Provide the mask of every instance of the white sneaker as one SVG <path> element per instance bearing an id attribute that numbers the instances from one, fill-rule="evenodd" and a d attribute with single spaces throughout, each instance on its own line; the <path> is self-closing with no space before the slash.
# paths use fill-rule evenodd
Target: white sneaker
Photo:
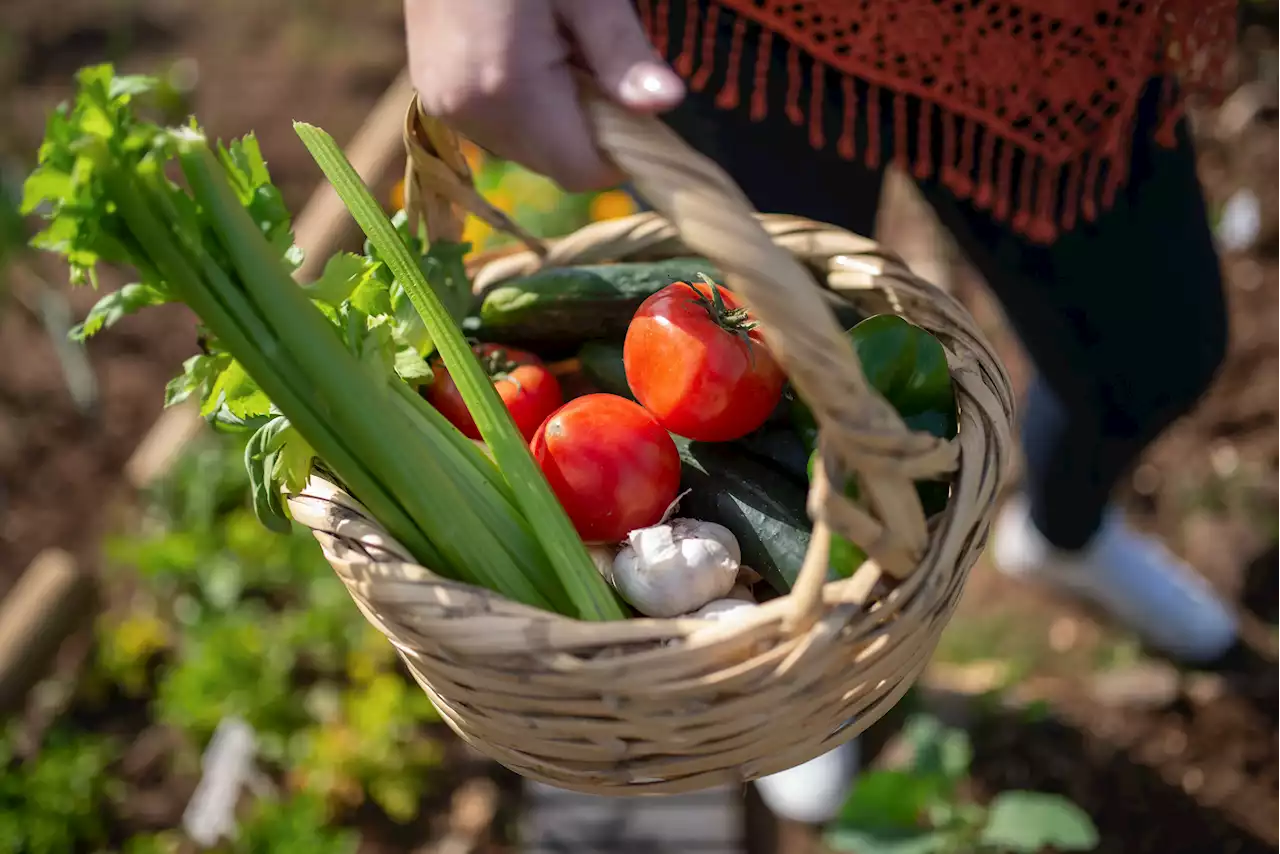
<path id="1" fill-rule="evenodd" d="M 860 752 L 856 738 L 826 753 L 798 766 L 755 780 L 755 786 L 766 806 L 778 817 L 798 823 L 821 824 L 833 819 L 838 815 L 858 773 Z"/>
<path id="2" fill-rule="evenodd" d="M 1006 575 L 1056 586 L 1096 604 L 1138 633 L 1151 646 L 1189 663 L 1207 663 L 1225 653 L 1236 639 L 1237 623 L 1234 615 L 1208 584 L 1191 568 L 1156 541 L 1132 531 L 1117 513 L 1110 513 L 1090 544 L 1078 552 L 1061 551 L 1048 543 L 1031 520 L 1026 500 L 1020 496 L 1007 502 L 994 524 L 991 553 L 997 568 Z"/>

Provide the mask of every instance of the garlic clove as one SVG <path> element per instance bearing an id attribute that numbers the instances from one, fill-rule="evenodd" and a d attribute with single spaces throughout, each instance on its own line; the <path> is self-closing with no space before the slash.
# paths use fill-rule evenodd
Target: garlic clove
<path id="1" fill-rule="evenodd" d="M 727 598 L 713 600 L 692 614 L 696 618 L 719 622 L 737 622 L 749 615 L 758 606 L 753 602 Z"/>
<path id="2" fill-rule="evenodd" d="M 726 600 L 737 600 L 753 604 L 757 604 L 755 597 L 751 589 L 747 586 L 741 583 L 741 575 L 738 581 L 725 597 Z"/>
<path id="3" fill-rule="evenodd" d="M 668 522 L 631 532 L 613 560 L 610 582 L 625 600 L 643 614 L 652 617 L 672 617 L 688 613 L 714 599 L 723 597 L 733 588 L 742 556 L 737 541 L 724 526 L 690 519 L 678 518 Z"/>

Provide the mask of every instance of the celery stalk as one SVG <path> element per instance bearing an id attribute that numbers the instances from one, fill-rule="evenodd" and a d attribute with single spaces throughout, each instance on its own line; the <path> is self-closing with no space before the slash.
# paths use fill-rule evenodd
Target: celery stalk
<path id="1" fill-rule="evenodd" d="M 310 390 L 325 417 L 358 449 L 372 471 L 395 494 L 448 563 L 437 571 L 475 580 L 516 600 L 549 609 L 548 601 L 486 528 L 458 486 L 440 467 L 434 455 L 443 439 L 405 417 L 383 384 L 372 383 L 340 342 L 334 330 L 272 256 L 270 246 L 234 196 L 216 159 L 206 145 L 197 143 L 179 152 L 180 161 L 195 198 L 201 203 L 248 292 L 266 318 L 288 319 L 274 329 L 285 351 L 299 355 L 299 364 L 311 382 Z"/>
<path id="2" fill-rule="evenodd" d="M 303 396 L 295 395 L 289 382 L 281 378 L 277 370 L 278 361 L 262 354 L 261 345 L 246 337 L 238 321 L 229 314 L 178 247 L 173 244 L 168 231 L 129 179 L 109 170 L 106 179 L 112 186 L 113 196 L 134 233 L 146 236 L 147 251 L 153 263 L 219 338 L 224 340 L 276 404 L 289 410 L 291 419 L 316 450 L 351 488 L 355 489 L 369 508 L 408 549 L 425 562 L 442 561 L 435 549 L 403 510 L 355 460 L 340 441 L 329 431 L 323 420 L 313 415 Z"/>
<path id="3" fill-rule="evenodd" d="M 605 620 L 626 618 L 622 607 L 598 571 L 564 511 L 551 490 L 488 377 L 484 373 L 464 337 L 431 287 L 386 215 L 331 136 L 320 129 L 304 123 L 295 123 L 296 131 L 370 241 L 406 291 L 425 324 L 480 431 L 512 489 L 518 505 L 534 531 L 582 619 Z"/>

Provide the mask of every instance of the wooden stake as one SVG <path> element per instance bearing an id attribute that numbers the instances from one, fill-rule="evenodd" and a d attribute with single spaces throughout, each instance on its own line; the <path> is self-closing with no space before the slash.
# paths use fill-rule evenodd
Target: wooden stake
<path id="1" fill-rule="evenodd" d="M 0 605 L 0 715 L 16 709 L 28 691 L 43 674 L 65 638 L 81 624 L 95 597 L 94 584 L 79 571 L 73 555 L 58 549 L 49 549 L 40 553 L 27 568 L 14 587 Z"/>

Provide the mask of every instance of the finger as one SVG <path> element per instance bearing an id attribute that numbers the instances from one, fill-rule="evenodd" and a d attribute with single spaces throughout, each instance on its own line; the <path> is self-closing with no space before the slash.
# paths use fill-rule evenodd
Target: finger
<path id="1" fill-rule="evenodd" d="M 583 192 L 617 186 L 625 177 L 603 158 L 595 143 L 568 68 L 558 67 L 527 76 L 505 96 L 458 116 L 454 123 L 459 130 L 497 155 L 548 177 L 570 192 Z"/>
<path id="2" fill-rule="evenodd" d="M 668 110 L 679 104 L 685 93 L 683 82 L 659 57 L 648 40 L 629 0 L 555 0 L 555 7 L 563 25 L 568 28 L 580 51 L 605 92 L 624 106 L 643 112 L 658 112 Z"/>

